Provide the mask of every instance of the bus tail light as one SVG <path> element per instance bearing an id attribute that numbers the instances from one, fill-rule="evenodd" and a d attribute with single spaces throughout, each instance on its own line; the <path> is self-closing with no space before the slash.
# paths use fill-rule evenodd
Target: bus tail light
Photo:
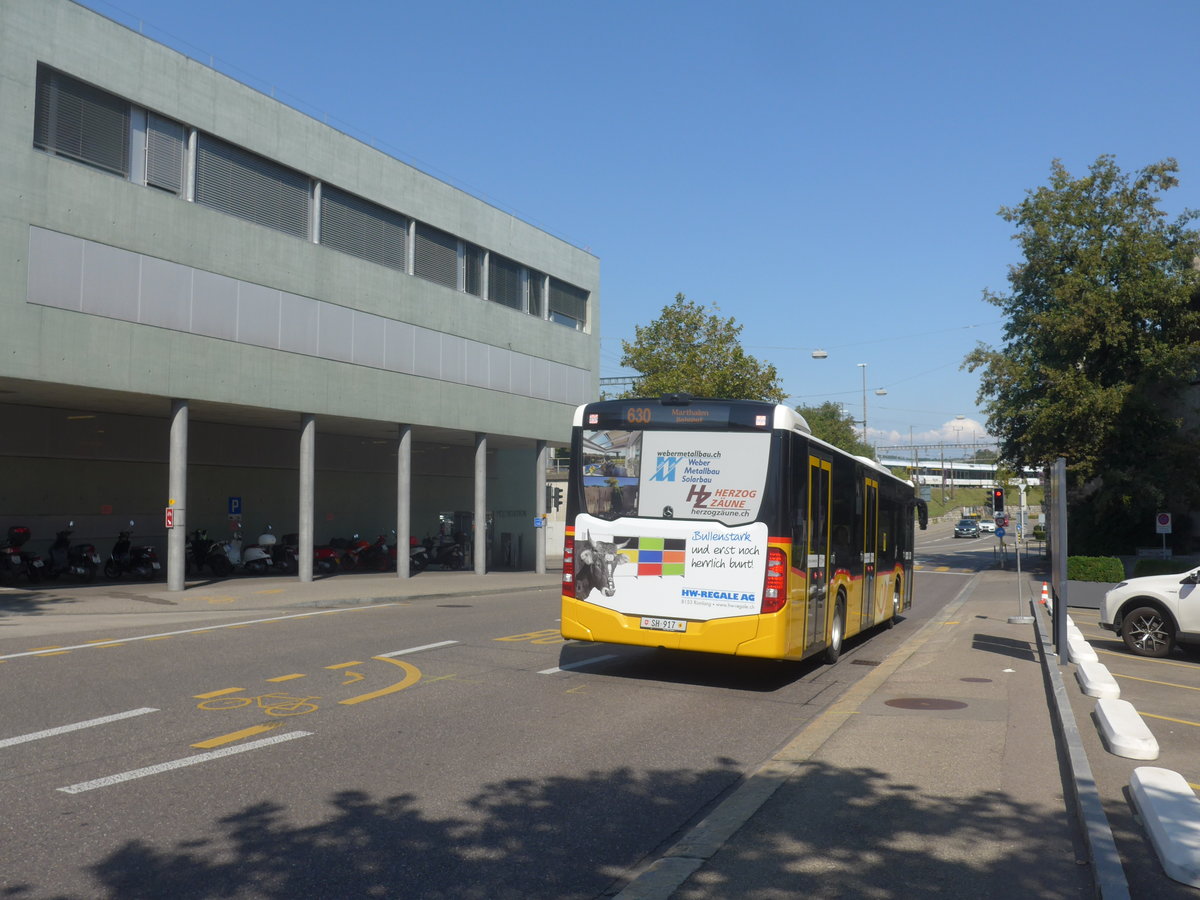
<path id="1" fill-rule="evenodd" d="M 785 605 L 787 598 L 787 560 L 783 551 L 775 547 L 769 547 L 767 554 L 766 572 L 761 610 L 763 614 L 778 612 Z M 564 558 L 564 573 L 566 571 Z"/>
<path id="2" fill-rule="evenodd" d="M 564 596 L 575 597 L 574 572 L 574 536 L 569 534 L 565 537 L 562 564 L 562 578 L 561 591 Z"/>

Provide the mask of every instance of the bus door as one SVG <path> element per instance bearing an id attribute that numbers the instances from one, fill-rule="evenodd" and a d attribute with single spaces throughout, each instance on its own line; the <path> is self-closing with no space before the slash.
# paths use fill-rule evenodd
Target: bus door
<path id="1" fill-rule="evenodd" d="M 864 507 L 862 520 L 864 529 L 863 540 L 863 566 L 861 608 L 862 624 L 864 628 L 874 623 L 875 611 L 875 586 L 877 566 L 878 508 L 879 482 L 868 477 L 864 479 L 863 491 Z"/>
<path id="2" fill-rule="evenodd" d="M 805 647 L 826 641 L 825 631 L 828 585 L 829 529 L 831 479 L 831 462 L 810 455 L 809 464 L 807 528 L 808 541 L 806 564 L 808 597 Z"/>

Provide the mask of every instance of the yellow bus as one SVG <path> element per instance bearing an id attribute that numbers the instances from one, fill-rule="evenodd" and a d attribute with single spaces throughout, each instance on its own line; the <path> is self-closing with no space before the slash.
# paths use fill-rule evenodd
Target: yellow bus
<path id="1" fill-rule="evenodd" d="M 573 423 L 563 564 L 561 634 L 568 639 L 682 649 L 753 657 L 798 660 L 821 652 L 829 663 L 837 660 L 845 638 L 879 625 L 889 625 L 912 604 L 914 517 L 924 530 L 928 512 L 911 485 L 869 459 L 852 456 L 814 437 L 802 416 L 786 406 L 757 401 L 695 399 L 681 394 L 659 398 L 600 401 L 577 408 Z"/>

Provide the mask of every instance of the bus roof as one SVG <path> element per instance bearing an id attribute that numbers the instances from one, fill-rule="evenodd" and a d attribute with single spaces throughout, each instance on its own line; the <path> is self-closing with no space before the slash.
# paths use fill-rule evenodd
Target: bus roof
<path id="1" fill-rule="evenodd" d="M 648 418 L 637 420 L 628 418 L 622 413 L 621 418 L 631 424 L 700 425 L 706 424 L 699 416 L 700 412 L 724 414 L 711 417 L 712 424 L 720 427 L 735 419 L 747 423 L 759 415 L 767 417 L 760 426 L 812 435 L 811 428 L 801 414 L 788 406 L 755 400 L 696 398 L 681 394 L 672 394 L 656 398 L 631 398 L 597 401 L 577 407 L 572 421 L 575 428 L 584 426 L 587 412 L 599 414 L 637 409 L 648 413 Z M 590 423 L 612 427 L 611 421 L 603 423 Z"/>

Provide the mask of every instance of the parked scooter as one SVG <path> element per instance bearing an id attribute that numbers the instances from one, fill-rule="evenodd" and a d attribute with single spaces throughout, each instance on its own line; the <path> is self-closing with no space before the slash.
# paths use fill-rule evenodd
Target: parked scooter
<path id="1" fill-rule="evenodd" d="M 370 542 L 360 537 L 359 533 L 354 533 L 350 539 L 346 541 L 340 560 L 341 567 L 345 571 L 350 571 L 360 568 L 362 558 L 371 546 Z M 331 539 L 330 545 L 336 547 L 336 542 L 341 544 L 341 539 Z"/>
<path id="2" fill-rule="evenodd" d="M 341 568 L 340 562 L 342 554 L 342 550 L 330 544 L 314 548 L 314 569 L 316 573 L 328 575 L 336 574 Z"/>
<path id="3" fill-rule="evenodd" d="M 192 532 L 188 550 L 188 570 L 200 574 L 207 565 L 215 577 L 224 577 L 229 575 L 233 569 L 222 544 L 210 539 L 205 529 L 197 529 Z"/>
<path id="4" fill-rule="evenodd" d="M 428 550 L 423 543 L 418 540 L 415 535 L 410 536 L 409 565 L 410 574 L 416 574 L 427 568 L 430 562 L 430 558 Z"/>
<path id="5" fill-rule="evenodd" d="M 8 530 L 8 539 L 0 549 L 0 574 L 7 579 L 14 579 L 22 574 L 31 582 L 41 581 L 44 565 L 39 555 L 22 549 L 31 536 L 30 528 L 24 526 L 11 526 Z"/>
<path id="6" fill-rule="evenodd" d="M 161 568 L 156 549 L 151 545 L 132 546 L 130 529 L 120 532 L 109 558 L 105 563 L 104 570 L 105 577 L 114 580 L 119 579 L 127 572 L 138 578 L 149 582 Z M 131 520 L 129 524 L 131 530 L 135 523 Z"/>
<path id="7" fill-rule="evenodd" d="M 290 533 L 282 536 L 282 540 L 274 546 L 272 556 L 274 570 L 286 574 L 295 574 L 299 569 L 299 533 Z"/>
<path id="8" fill-rule="evenodd" d="M 93 545 L 84 543 L 71 545 L 69 541 L 74 523 L 70 521 L 68 529 L 57 532 L 55 540 L 49 549 L 49 563 L 46 570 L 47 577 L 56 578 L 62 574 L 71 574 L 88 583 L 93 582 L 103 561 Z"/>
<path id="9" fill-rule="evenodd" d="M 384 572 L 395 568 L 395 546 L 387 544 L 387 534 L 380 534 L 374 542 L 361 552 L 358 562 L 360 568 L 378 572 Z"/>
<path id="10" fill-rule="evenodd" d="M 242 547 L 242 564 L 245 571 L 250 574 L 259 575 L 264 574 L 270 570 L 273 565 L 274 549 L 277 543 L 277 539 L 268 523 L 265 531 L 258 536 L 257 543 Z"/>
<path id="11" fill-rule="evenodd" d="M 451 536 L 443 534 L 437 539 L 426 537 L 425 546 L 430 558 L 430 563 L 440 566 L 445 569 L 462 570 L 466 565 L 466 554 L 465 550 L 466 534 L 460 531 Z"/>

